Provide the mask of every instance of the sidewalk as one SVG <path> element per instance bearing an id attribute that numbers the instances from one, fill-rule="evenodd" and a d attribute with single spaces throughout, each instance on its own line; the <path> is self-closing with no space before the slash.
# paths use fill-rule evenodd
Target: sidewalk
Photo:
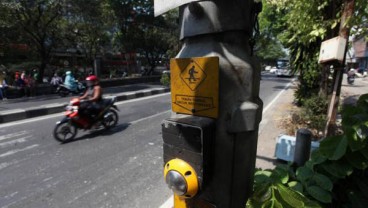
<path id="1" fill-rule="evenodd" d="M 257 168 L 268 169 L 272 169 L 276 164 L 282 162 L 275 159 L 275 151 L 276 141 L 277 137 L 281 134 L 286 134 L 286 130 L 280 128 L 280 121 L 289 116 L 292 111 L 296 108 L 292 103 L 294 98 L 294 91 L 296 87 L 297 82 L 294 82 L 290 87 L 283 92 L 282 96 L 280 96 L 270 108 L 264 114 L 260 125 L 258 143 L 256 165 Z M 342 85 L 340 100 L 340 104 L 351 104 L 356 102 L 360 95 L 368 93 L 368 77 L 362 78 L 356 78 L 353 85 L 348 85 L 346 81 L 346 75 L 344 75 Z"/>
<path id="2" fill-rule="evenodd" d="M 285 89 L 282 93 L 268 109 L 264 109 L 268 106 L 264 106 L 263 117 L 259 127 L 258 145 L 257 149 L 256 166 L 257 168 L 268 169 L 272 169 L 277 163 L 281 163 L 275 158 L 275 149 L 276 141 L 277 137 L 281 134 L 286 134 L 285 130 L 281 129 L 279 125 L 281 120 L 290 115 L 290 113 L 295 106 L 292 103 L 294 99 L 294 90 L 296 89 L 297 83 L 295 80 L 290 86 Z"/>
<path id="3" fill-rule="evenodd" d="M 40 96 L 32 97 L 26 97 L 22 98 L 12 99 L 5 100 L 0 102 L 0 124 L 3 123 L 14 121 L 46 115 L 56 113 L 62 112 L 69 101 L 72 97 L 76 97 L 77 95 L 68 96 L 63 98 L 55 94 Z M 162 93 L 169 92 L 169 88 L 162 87 L 162 85 L 156 84 L 134 84 L 130 85 L 106 88 L 103 89 L 105 97 L 116 96 L 118 101 L 128 100 Z"/>
<path id="4" fill-rule="evenodd" d="M 360 96 L 360 95 L 368 93 L 368 77 L 360 78 L 356 78 L 354 83 L 351 85 L 347 84 L 346 77 L 344 74 L 342 85 L 342 89 L 340 99 L 342 100 L 341 103 L 342 104 L 354 104 Z"/>

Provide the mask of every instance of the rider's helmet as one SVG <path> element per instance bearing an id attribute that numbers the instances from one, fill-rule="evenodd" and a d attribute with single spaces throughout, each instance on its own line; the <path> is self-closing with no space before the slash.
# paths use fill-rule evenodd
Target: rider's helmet
<path id="1" fill-rule="evenodd" d="M 86 83 L 88 87 L 94 86 L 94 85 L 98 84 L 98 80 L 97 76 L 93 75 L 91 75 L 86 78 Z"/>
<path id="2" fill-rule="evenodd" d="M 71 71 L 66 71 L 66 75 L 71 75 Z"/>

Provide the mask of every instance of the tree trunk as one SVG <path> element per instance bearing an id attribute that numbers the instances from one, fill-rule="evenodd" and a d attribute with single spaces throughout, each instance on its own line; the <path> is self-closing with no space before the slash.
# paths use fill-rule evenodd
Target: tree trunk
<path id="1" fill-rule="evenodd" d="M 41 83 L 43 82 L 44 72 L 47 64 L 46 61 L 42 60 L 41 63 L 38 74 L 37 81 L 36 79 L 37 83 Z"/>
<path id="2" fill-rule="evenodd" d="M 37 83 L 42 83 L 43 81 L 44 73 L 49 60 L 49 58 L 47 52 L 46 53 L 45 49 L 41 49 L 40 56 L 41 54 L 41 64 L 39 68 L 37 80 L 36 79 Z"/>
<path id="3" fill-rule="evenodd" d="M 152 75 L 156 66 L 155 64 L 151 64 L 150 67 L 150 69 L 147 73 L 147 75 Z"/>

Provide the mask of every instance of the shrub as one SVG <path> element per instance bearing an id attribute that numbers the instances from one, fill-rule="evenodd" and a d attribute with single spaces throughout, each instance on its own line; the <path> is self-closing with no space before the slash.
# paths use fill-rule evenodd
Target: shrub
<path id="1" fill-rule="evenodd" d="M 165 73 L 166 74 L 162 74 L 160 81 L 162 85 L 167 86 L 165 87 L 170 87 L 170 75 Z"/>
<path id="2" fill-rule="evenodd" d="M 360 97 L 356 106 L 345 106 L 342 110 L 342 127 L 345 134 L 326 138 L 321 141 L 319 149 L 315 150 L 312 154 L 311 158 L 304 166 L 300 167 L 295 170 L 290 166 L 281 165 L 272 170 L 258 170 L 255 174 L 254 193 L 247 203 L 247 207 L 318 207 L 322 206 L 335 207 L 365 207 L 368 203 L 368 97 L 368 93 Z"/>
<path id="3" fill-rule="evenodd" d="M 310 98 L 305 100 L 304 104 L 302 108 L 303 108 L 301 117 L 306 121 L 307 121 L 308 127 L 308 128 L 315 129 L 319 131 L 323 130 L 326 124 L 327 119 L 326 115 L 328 107 L 328 103 L 326 98 L 314 95 Z"/>
<path id="4" fill-rule="evenodd" d="M 321 137 L 327 121 L 327 116 L 326 116 L 328 104 L 327 99 L 320 97 L 316 96 L 312 96 L 309 98 L 304 100 L 304 105 L 297 109 L 291 110 L 291 117 L 285 117 L 281 122 L 282 129 L 283 127 L 289 135 L 295 135 L 297 129 L 302 128 L 307 128 L 311 130 L 313 134 L 313 139 L 317 140 Z"/>

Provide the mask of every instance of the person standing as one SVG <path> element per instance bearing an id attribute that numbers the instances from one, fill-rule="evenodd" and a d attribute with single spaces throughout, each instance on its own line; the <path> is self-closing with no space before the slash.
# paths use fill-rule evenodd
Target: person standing
<path id="1" fill-rule="evenodd" d="M 57 75 L 59 74 L 55 73 L 50 82 L 50 83 L 54 89 L 55 91 L 59 85 L 63 83 L 63 81 L 61 77 Z"/>
<path id="2" fill-rule="evenodd" d="M 0 72 L 0 100 L 4 100 L 7 99 L 6 96 L 6 91 L 8 87 L 6 80 L 6 73 L 4 72 Z"/>
<path id="3" fill-rule="evenodd" d="M 20 81 L 21 79 L 23 83 L 23 88 L 22 88 L 24 92 L 24 96 L 25 96 L 29 97 L 31 93 L 30 85 L 29 80 L 30 82 L 29 77 L 25 71 L 23 71 L 21 75 Z"/>

